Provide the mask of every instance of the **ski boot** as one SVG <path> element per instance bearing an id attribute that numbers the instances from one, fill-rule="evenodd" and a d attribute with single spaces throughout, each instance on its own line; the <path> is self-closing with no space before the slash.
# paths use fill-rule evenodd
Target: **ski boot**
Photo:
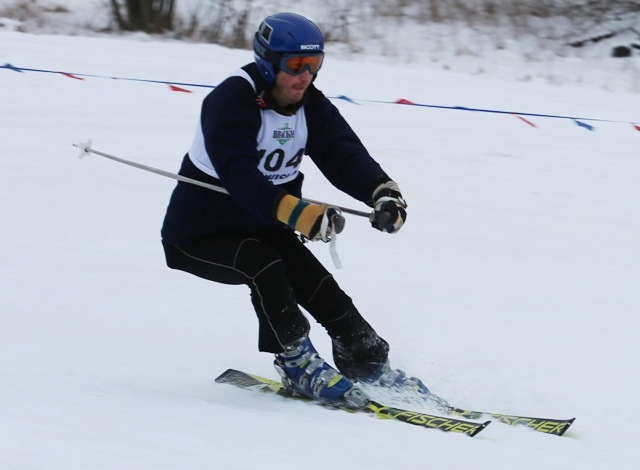
<path id="1" fill-rule="evenodd" d="M 361 408 L 366 406 L 369 401 L 368 397 L 348 379 L 324 361 L 317 352 L 309 339 L 306 335 L 303 339 L 285 347 L 285 351 L 276 355 L 274 365 L 281 377 L 285 389 L 295 395 L 301 395 L 330 405 L 332 404 L 346 406 L 352 408 Z"/>
<path id="2" fill-rule="evenodd" d="M 397 369 L 391 369 L 388 359 L 371 375 L 365 377 L 361 377 L 357 380 L 364 384 L 392 389 L 401 392 L 407 392 L 413 395 L 426 398 L 432 394 L 420 379 L 413 377 L 407 377 L 404 371 Z"/>

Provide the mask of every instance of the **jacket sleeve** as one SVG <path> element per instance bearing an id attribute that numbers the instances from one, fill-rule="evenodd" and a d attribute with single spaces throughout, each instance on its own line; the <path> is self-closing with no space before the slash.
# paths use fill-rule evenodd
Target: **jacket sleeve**
<path id="1" fill-rule="evenodd" d="M 317 89 L 312 84 L 308 93 L 308 102 L 305 106 L 309 135 L 306 151 L 321 171 L 334 186 L 358 200 L 371 205 L 371 198 L 374 190 L 379 184 L 392 180 L 371 156 L 358 137 L 334 105 Z"/>
<path id="2" fill-rule="evenodd" d="M 243 77 L 231 77 L 223 82 L 211 93 L 204 100 L 201 113 L 201 123 L 206 151 L 224 187 L 238 204 L 251 213 L 262 220 L 271 222 L 275 221 L 277 205 L 285 193 L 284 189 L 278 187 L 270 182 L 258 169 L 259 155 L 257 148 L 257 137 L 261 124 L 260 112 L 255 102 L 255 93 L 250 84 Z"/>

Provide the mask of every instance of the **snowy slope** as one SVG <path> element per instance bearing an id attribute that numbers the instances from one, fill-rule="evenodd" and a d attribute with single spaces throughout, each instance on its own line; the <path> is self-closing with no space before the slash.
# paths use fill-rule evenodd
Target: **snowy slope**
<path id="1" fill-rule="evenodd" d="M 0 242 L 0 469 L 168 469 L 255 468 L 266 464 L 291 469 L 424 467 L 634 469 L 640 465 L 637 443 L 639 333 L 640 237 L 640 133 L 629 124 L 638 121 L 639 96 L 612 93 L 584 85 L 551 86 L 535 81 L 515 83 L 412 64 L 397 67 L 364 58 L 352 63 L 328 57 L 317 84 L 327 95 L 385 101 L 407 98 L 415 102 L 609 119 L 590 132 L 565 119 L 533 118 L 535 129 L 512 116 L 366 102 L 335 101 L 376 158 L 400 184 L 410 205 L 408 224 L 394 237 L 372 231 L 365 220 L 351 216 L 337 245 L 345 268 L 334 274 L 362 312 L 392 344 L 392 361 L 459 406 L 561 418 L 578 417 L 572 429 L 563 439 L 494 424 L 474 439 L 322 409 L 213 384 L 213 379 L 229 366 L 275 377 L 269 356 L 256 352 L 256 324 L 245 288 L 216 285 L 165 268 L 158 231 L 174 181 L 92 156 L 80 161 L 72 144 L 92 138 L 96 149 L 174 172 L 190 142 L 205 89 L 191 88 L 192 94 L 171 92 L 166 85 L 96 78 L 80 81 L 59 74 L 0 72 L 0 161 L 2 212 Z M 118 39 L 28 35 L 0 32 L 0 64 L 111 76 L 215 84 L 251 58 L 251 53 L 204 45 Z M 330 187 L 307 160 L 306 196 L 364 210 L 360 204 Z M 329 357 L 329 341 L 317 324 L 311 333 L 318 348 Z M 312 249 L 331 267 L 328 247 L 321 244 Z"/>

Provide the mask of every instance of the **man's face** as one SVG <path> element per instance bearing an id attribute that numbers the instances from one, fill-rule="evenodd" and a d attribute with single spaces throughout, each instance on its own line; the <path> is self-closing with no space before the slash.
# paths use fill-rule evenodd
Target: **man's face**
<path id="1" fill-rule="evenodd" d="M 273 95 L 280 105 L 285 106 L 298 103 L 302 100 L 305 92 L 311 83 L 313 78 L 309 71 L 306 71 L 299 75 L 291 75 L 283 71 L 279 71 L 276 76 L 275 86 L 273 90 Z"/>

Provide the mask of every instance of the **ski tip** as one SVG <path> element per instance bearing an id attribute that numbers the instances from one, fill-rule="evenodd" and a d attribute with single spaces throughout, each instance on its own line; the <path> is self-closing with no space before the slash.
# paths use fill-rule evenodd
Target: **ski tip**
<path id="1" fill-rule="evenodd" d="M 474 437 L 482 431 L 488 426 L 491 424 L 491 421 L 489 420 L 482 423 L 473 431 L 473 433 L 468 434 L 472 437 Z"/>
<path id="2" fill-rule="evenodd" d="M 566 432 L 572 425 L 576 419 L 575 417 L 572 418 L 567 420 L 566 423 L 566 424 L 562 429 L 557 435 L 559 436 L 563 436 Z"/>

